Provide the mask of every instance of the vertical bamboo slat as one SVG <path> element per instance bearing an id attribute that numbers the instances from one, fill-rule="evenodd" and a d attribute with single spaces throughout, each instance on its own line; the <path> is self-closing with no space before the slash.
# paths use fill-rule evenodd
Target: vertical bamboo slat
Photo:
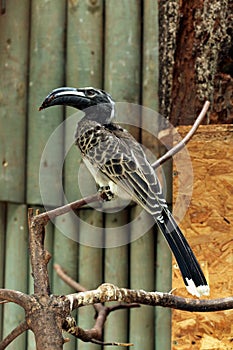
<path id="1" fill-rule="evenodd" d="M 143 24 L 143 64 L 143 79 L 142 86 L 143 106 L 149 107 L 158 112 L 159 104 L 158 94 L 159 74 L 159 44 L 158 39 L 159 35 L 158 20 L 158 2 L 151 0 L 144 0 L 143 15 L 144 19 Z M 151 126 L 155 127 L 156 125 Z"/>
<path id="2" fill-rule="evenodd" d="M 134 103 L 138 103 L 140 94 L 139 89 L 141 70 L 140 63 L 141 63 L 140 52 L 140 10 L 140 2 L 132 0 L 119 0 L 117 3 L 113 0 L 109 0 L 106 2 L 105 13 L 105 62 L 104 83 L 105 89 L 111 93 L 116 101 L 125 101 Z"/>
<path id="3" fill-rule="evenodd" d="M 7 254 L 5 264 L 5 288 L 18 290 L 23 292 L 27 292 L 27 276 L 28 258 L 27 253 L 28 243 L 27 222 L 26 218 L 27 209 L 25 205 L 8 204 L 7 217 L 6 240 L 6 250 Z M 4 305 L 3 333 L 4 337 L 14 329 L 20 322 L 24 320 L 25 314 L 23 309 L 17 305 L 10 303 Z M 7 349 L 25 349 L 26 333 L 25 333 L 17 338 Z"/>
<path id="4" fill-rule="evenodd" d="M 66 85 L 77 87 L 93 86 L 98 88 L 102 88 L 103 51 L 103 9 L 102 0 L 94 1 L 89 1 L 69 2 L 68 6 L 67 37 L 67 56 Z M 86 288 L 94 288 L 102 282 L 103 269 L 102 262 L 102 250 L 98 248 L 93 248 L 79 244 L 79 256 L 75 257 L 78 264 L 79 274 L 78 280 Z M 69 202 L 76 199 L 84 196 L 85 192 L 90 186 L 89 177 L 85 176 L 88 172 L 84 165 L 84 174 L 80 174 L 81 155 L 77 148 L 73 147 L 66 158 L 65 165 L 65 193 Z M 103 225 L 102 214 L 91 210 L 81 209 L 79 215 L 81 222 L 77 229 L 81 238 L 89 234 L 82 225 L 82 221 L 90 223 L 93 227 Z M 92 308 L 87 308 L 90 310 L 84 310 L 80 309 L 78 312 L 78 320 L 80 327 L 92 327 L 94 322 Z M 85 344 L 78 341 L 78 349 L 85 349 Z M 74 113 L 74 109 L 67 110 L 67 117 Z M 78 182 L 78 175 L 81 175 L 84 181 Z M 67 138 L 66 133 L 66 142 L 71 142 Z M 96 346 L 89 345 L 91 348 Z"/>
<path id="5" fill-rule="evenodd" d="M 28 52 L 28 29 L 29 7 L 29 1 L 25 0 L 23 6 L 16 6 L 12 1 L 7 3 L 6 11 L 4 15 L 0 15 L 0 50 L 1 54 L 0 67 L 1 84 L 0 95 L 0 111 L 1 121 L 0 136 L 1 142 L 0 151 L 1 169 L 0 192 L 0 201 L 6 201 L 23 202 L 25 195 L 25 132 L 26 110 L 27 86 Z"/>
<path id="6" fill-rule="evenodd" d="M 153 109 L 153 111 L 145 111 L 147 115 L 146 118 L 142 118 L 142 144 L 148 148 L 154 155 L 159 156 L 159 146 L 156 139 L 161 121 L 161 117 L 157 114 L 159 106 L 158 92 L 159 74 L 159 64 L 158 49 L 159 49 L 158 6 L 157 2 L 150 0 L 144 0 L 144 15 L 143 38 L 143 80 L 142 84 L 143 88 L 142 95 L 143 106 Z M 171 255 L 168 247 L 160 232 L 158 232 L 157 240 L 153 236 L 147 240 L 156 246 L 156 251 L 155 272 L 156 276 L 154 289 L 165 292 L 171 290 Z M 171 315 L 169 309 L 159 308 L 155 308 L 155 349 L 169 350 L 171 347 Z M 167 200 L 171 204 L 171 181 L 165 183 L 167 184 Z M 166 178 L 171 178 L 171 170 L 167 165 L 163 168 Z M 148 234 L 155 235 L 155 231 Z M 152 258 L 147 255 L 148 259 Z"/>
<path id="7" fill-rule="evenodd" d="M 78 246 L 76 242 L 66 237 L 64 233 L 59 230 L 55 227 L 54 237 L 53 258 L 53 262 L 59 264 L 74 280 L 78 280 Z M 53 274 L 52 291 L 55 294 L 68 294 L 77 292 L 63 282 L 57 275 L 55 270 Z M 65 345 L 67 350 L 75 350 L 76 339 L 72 335 L 67 335 L 70 339 L 69 343 Z M 56 220 L 56 224 L 58 223 L 61 229 L 63 225 L 66 229 L 66 219 L 62 217 L 58 217 Z M 75 317 L 75 312 L 71 315 Z"/>
<path id="8" fill-rule="evenodd" d="M 140 99 L 140 91 L 141 61 L 140 53 L 141 37 L 141 9 L 140 2 L 119 0 L 117 7 L 115 1 L 106 1 L 105 47 L 105 89 L 111 93 L 115 101 L 125 101 L 133 103 L 139 103 Z M 132 108 L 128 104 L 127 112 L 127 116 L 118 116 L 118 122 L 121 117 L 127 119 L 127 129 L 139 140 L 140 129 L 134 126 L 140 126 L 140 115 L 134 115 Z M 109 261 L 108 268 L 113 269 L 117 265 L 118 255 L 125 254 L 125 246 L 117 248 L 114 255 L 114 249 L 111 249 L 111 257 L 109 253 Z M 125 261 L 121 260 L 121 274 L 125 275 L 125 267 L 129 261 L 125 256 Z M 118 323 L 119 333 L 125 334 L 125 322 Z M 128 327 L 134 327 L 136 320 L 131 317 L 131 321 Z M 111 340 L 111 331 L 105 340 Z M 123 213 L 116 213 L 116 221 L 119 217 Z M 135 248 L 131 244 L 131 251 Z M 106 224 L 108 224 L 108 218 L 106 218 Z M 128 235 L 127 228 L 125 234 Z M 109 219 L 113 221 L 113 218 Z"/>
<path id="9" fill-rule="evenodd" d="M 103 249 L 97 248 L 81 245 L 79 251 L 79 281 L 81 285 L 87 289 L 94 289 L 100 285 L 103 281 L 103 268 L 102 264 L 103 258 Z M 82 212 L 82 220 L 90 225 L 94 225 L 98 226 L 100 231 L 102 228 L 103 235 L 98 243 L 99 247 L 104 242 L 104 238 L 103 221 L 102 214 L 96 211 L 87 209 Z M 93 327 L 94 323 L 94 318 L 95 312 L 90 309 L 94 307 L 91 307 L 86 308 L 80 308 L 78 311 L 78 322 L 80 326 L 85 329 L 89 329 Z M 83 226 L 83 222 L 80 220 L 80 229 L 79 233 L 80 237 L 80 240 L 82 240 L 82 236 L 85 236 L 89 234 Z M 78 350 L 86 350 L 86 344 L 78 340 Z M 93 344 L 89 344 L 89 349 L 97 350 L 101 348 L 101 347 Z"/>
<path id="10" fill-rule="evenodd" d="M 41 0 L 32 2 L 31 25 L 31 32 L 29 86 L 29 114 L 28 137 L 27 196 L 27 202 L 33 204 L 41 204 L 40 188 L 39 183 L 39 169 L 41 157 L 46 143 L 56 127 L 62 122 L 63 116 L 62 108 L 51 108 L 38 113 L 38 108 L 47 93 L 56 87 L 63 85 L 64 79 L 64 38 L 66 11 L 66 1 L 62 0 L 58 2 Z M 57 164 L 62 157 L 63 136 L 62 133 L 60 139 L 50 151 L 42 166 L 45 175 L 42 180 L 43 188 L 49 193 L 46 205 L 52 205 L 56 206 L 61 204 L 61 193 L 53 189 L 59 180 L 57 172 L 55 170 Z"/>
<path id="11" fill-rule="evenodd" d="M 1 265 L 0 272 L 0 288 L 3 288 L 4 286 L 4 268 L 5 262 L 4 264 L 5 258 L 5 223 L 6 205 L 2 203 L 0 203 L 0 267 Z M 2 339 L 3 323 L 3 305 L 0 305 L 0 339 Z"/>
<path id="12" fill-rule="evenodd" d="M 104 279 L 105 282 L 112 283 L 118 286 L 127 288 L 128 284 L 129 273 L 128 258 L 128 245 L 125 245 L 114 248 L 106 248 L 105 251 L 104 268 L 105 266 Z M 124 310 L 120 310 L 122 311 L 112 313 L 109 320 L 106 324 L 104 329 L 104 333 L 105 341 L 111 341 L 128 342 L 128 321 L 129 323 L 128 311 Z M 107 218 L 105 226 L 107 230 L 109 228 L 115 228 L 127 225 L 128 221 L 128 213 L 126 209 L 120 213 L 116 214 L 107 214 Z M 130 235 L 128 226 L 124 230 L 126 235 Z M 105 243 L 107 247 L 110 243 L 105 236 Z"/>
<path id="13" fill-rule="evenodd" d="M 108 0 L 105 5 L 105 61 L 104 84 L 105 90 L 111 93 L 116 102 L 126 101 L 130 103 L 139 103 L 140 97 L 140 90 L 139 90 L 141 71 L 141 59 L 140 55 L 141 35 L 141 25 L 140 21 L 141 11 L 140 2 L 119 0 L 116 7 L 116 1 Z M 128 268 L 129 257 L 126 256 L 128 250 L 128 246 L 122 246 L 117 248 L 113 248 L 106 251 L 106 257 L 108 264 L 105 270 L 105 282 L 108 278 L 115 277 L 111 273 L 117 265 L 119 267 L 118 276 L 115 276 L 116 284 L 124 283 L 125 287 L 129 284 L 126 278 L 126 272 Z M 123 315 L 127 316 L 127 312 L 122 315 L 111 315 L 117 321 L 114 328 L 112 321 L 107 329 L 105 337 L 105 341 L 121 341 L 121 335 L 125 336 L 127 322 L 127 331 L 129 328 L 128 317 L 123 320 Z M 127 129 L 139 140 L 140 130 L 134 127 L 140 125 L 140 115 L 135 116 L 128 104 L 127 113 Z M 123 212 L 118 212 L 114 215 L 106 216 L 106 226 L 111 226 L 114 221 L 119 222 L 123 222 L 128 219 Z M 119 256 L 123 257 L 119 266 Z M 118 123 L 121 117 L 119 114 Z"/>
<path id="14" fill-rule="evenodd" d="M 171 290 L 172 286 L 172 268 L 171 270 L 172 262 L 171 253 L 165 240 L 160 231 L 158 231 L 157 242 L 157 249 L 156 264 L 157 268 L 156 277 L 156 281 L 155 285 L 157 291 L 168 292 Z M 168 308 L 160 308 L 160 307 L 156 309 L 156 349 L 160 349 L 169 350 L 171 347 L 171 310 Z M 166 199 L 171 211 L 172 195 L 172 161 L 167 161 L 163 166 L 164 173 L 166 178 L 166 184 L 167 190 Z"/>
<path id="15" fill-rule="evenodd" d="M 102 59 L 103 37 L 103 17 L 102 1 L 99 0 L 95 2 L 89 1 L 69 2 L 68 7 L 67 34 L 67 54 L 66 77 L 66 86 L 83 87 L 88 86 L 101 87 L 102 81 L 102 67 L 103 63 Z M 82 195 L 79 188 L 78 177 L 78 170 L 80 165 L 81 159 L 80 153 L 74 148 L 70 150 L 65 162 L 65 193 L 69 202 L 81 197 Z M 67 109 L 67 117 L 68 117 L 76 112 L 74 108 Z M 70 140 L 65 141 L 70 144 Z M 73 137 L 75 130 L 73 130 Z"/>
<path id="16" fill-rule="evenodd" d="M 147 234 L 145 231 L 145 221 L 141 220 L 136 223 L 132 223 L 132 228 L 131 232 L 145 232 L 143 236 L 131 243 L 130 270 L 130 274 L 131 288 L 136 289 L 144 289 L 148 291 L 154 290 L 154 277 L 155 273 L 154 264 L 154 236 L 151 229 Z M 138 309 L 133 309 L 130 313 L 130 342 L 135 343 L 135 348 L 139 349 L 143 348 L 150 349 L 154 349 L 154 309 L 145 306 Z M 131 220 L 136 217 L 141 210 L 142 209 L 137 206 L 132 209 L 131 216 L 132 214 Z"/>
<path id="17" fill-rule="evenodd" d="M 26 203 L 58 206 L 63 202 L 62 193 L 56 190 L 60 185 L 62 169 L 56 169 L 58 163 L 62 164 L 65 146 L 72 143 L 70 130 L 60 129 L 59 138 L 49 151 L 42 165 L 43 175 L 43 190 L 48 193 L 47 202 L 43 203 L 40 193 L 39 172 L 40 160 L 46 143 L 58 125 L 63 121 L 64 111 L 60 105 L 38 113 L 38 108 L 47 93 L 58 86 L 93 86 L 110 92 L 115 100 L 142 104 L 155 110 L 158 108 L 158 24 L 157 3 L 151 0 L 137 1 L 132 0 L 62 1 L 33 0 L 30 4 L 25 0 L 24 6 L 15 7 L 11 2 L 7 2 L 6 13 L 0 17 L 0 48 L 3 58 L 0 64 L 1 82 L 2 86 L 0 94 L 0 111 L 2 118 L 0 134 L 1 140 L 0 153 L 3 175 L 0 184 L 0 200 L 24 203 L 26 194 Z M 125 210 L 111 214 L 103 214 L 93 209 L 83 209 L 79 211 L 80 223 L 72 222 L 64 216 L 57 218 L 54 238 L 52 224 L 47 227 L 46 239 L 49 251 L 54 255 L 49 267 L 52 284 L 52 294 L 66 294 L 74 291 L 60 280 L 52 270 L 52 262 L 58 263 L 75 279 L 89 289 L 97 287 L 103 280 L 124 287 L 138 288 L 167 291 L 170 287 L 171 262 L 170 255 L 164 239 L 158 236 L 157 261 L 158 266 L 155 278 L 155 234 L 153 229 L 131 244 L 131 249 L 126 245 L 114 248 L 101 249 L 76 244 L 90 233 L 83 222 L 87 222 L 93 227 L 115 227 L 127 224 L 130 215 L 132 221 L 137 215 L 139 208 L 133 208 L 132 212 Z M 134 342 L 135 350 L 141 348 L 152 349 L 154 345 L 154 329 L 156 329 L 156 349 L 170 350 L 170 310 L 144 307 L 131 310 L 130 317 L 125 309 L 112 314 L 105 326 L 104 336 L 106 341 Z M 4 237 L 4 223 L 0 228 L 0 265 L 3 261 L 5 244 L 7 254 L 5 272 L 0 271 L 0 282 L 7 287 L 26 291 L 28 259 L 25 255 L 27 234 L 22 238 L 22 229 L 26 224 L 26 206 L 9 205 L 7 213 L 8 220 L 6 241 Z M 64 189 L 68 202 L 81 198 L 90 185 L 89 177 L 83 171 L 81 175 L 82 181 L 78 184 L 78 173 L 81 162 L 79 151 L 73 146 L 66 157 L 64 165 Z M 158 116 L 152 114 L 154 119 L 151 123 L 141 115 L 132 113 L 130 106 L 127 111 L 128 128 L 131 133 L 156 155 L 158 151 L 158 146 L 153 137 L 144 130 L 147 129 L 155 135 L 158 131 Z M 5 313 L 1 324 L 1 305 L 0 308 L 0 334 L 4 324 L 4 335 L 13 329 L 19 317 L 23 317 L 20 309 L 10 304 L 4 306 Z M 92 328 L 94 321 L 92 307 L 78 310 L 78 325 L 83 328 Z M 35 348 L 34 335 L 30 333 L 17 339 L 10 348 L 24 349 L 27 340 L 27 350 Z M 70 336 L 71 341 L 64 347 L 68 350 L 92 348 L 97 349 L 97 345 L 81 343 Z M 145 222 L 131 225 L 131 236 L 143 229 Z M 103 235 L 97 245 L 109 246 Z M 66 118 L 75 113 L 75 109 L 67 108 Z M 16 255 L 13 245 L 17 245 L 21 253 Z M 5 219 L 4 209 L 0 214 L 0 222 Z M 130 237 L 130 228 L 126 227 L 124 233 Z M 18 276 L 14 276 L 16 263 Z M 27 85 L 29 94 L 27 109 Z M 28 290 L 32 292 L 32 280 Z M 20 256 L 21 260 L 20 265 L 16 260 Z M 77 241 L 66 237 L 66 233 Z M 28 112 L 28 125 L 25 123 Z M 0 204 L 0 211 L 5 206 Z M 25 161 L 27 151 L 27 166 Z M 29 69 L 29 83 L 27 76 Z"/>

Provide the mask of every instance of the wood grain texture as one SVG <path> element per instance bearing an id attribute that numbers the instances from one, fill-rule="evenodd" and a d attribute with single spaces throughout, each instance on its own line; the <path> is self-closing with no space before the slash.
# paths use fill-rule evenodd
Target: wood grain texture
<path id="1" fill-rule="evenodd" d="M 191 157 L 194 175 L 193 193 L 190 205 L 185 216 L 180 225 L 196 254 L 198 258 L 210 284 L 211 291 L 210 298 L 226 297 L 232 295 L 233 280 L 232 276 L 233 256 L 233 231 L 232 227 L 233 215 L 232 197 L 233 193 L 233 129 L 232 125 L 210 125 L 200 127 L 193 139 L 188 143 L 188 149 Z M 232 333 L 233 311 L 228 311 L 203 314 L 199 313 L 187 313 L 173 310 L 173 327 L 172 342 L 174 350 L 191 348 L 195 350 L 203 349 L 232 349 Z M 176 288 L 175 294 L 187 296 L 180 274 L 175 262 L 173 262 L 173 287 Z M 179 174 L 175 176 L 174 186 L 175 200 L 179 178 Z M 179 127 L 179 133 L 186 133 L 189 128 Z M 178 186 L 181 192 L 184 183 Z M 182 171 L 186 172 L 185 165 Z"/>

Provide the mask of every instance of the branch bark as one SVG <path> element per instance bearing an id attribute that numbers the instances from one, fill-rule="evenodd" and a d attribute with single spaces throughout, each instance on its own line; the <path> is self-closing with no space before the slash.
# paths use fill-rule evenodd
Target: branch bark
<path id="1" fill-rule="evenodd" d="M 120 288 L 114 285 L 107 283 L 105 283 L 95 290 L 86 292 L 81 292 L 76 294 L 72 294 L 65 296 L 69 299 L 73 309 L 84 306 L 97 303 L 102 303 L 112 301 L 116 301 L 128 303 L 137 303 L 142 305 L 159 306 L 166 307 L 193 312 L 209 312 L 233 309 L 233 297 L 222 298 L 209 300 L 210 299 L 204 299 L 202 300 L 198 299 L 184 298 L 167 293 L 155 292 L 147 292 L 143 290 L 135 290 Z"/>
<path id="2" fill-rule="evenodd" d="M 126 346 L 130 346 L 134 344 L 128 343 L 109 342 L 107 343 L 101 341 L 105 322 L 106 322 L 108 316 L 111 312 L 122 309 L 140 307 L 140 305 L 136 303 L 124 304 L 120 304 L 112 306 L 104 306 L 102 303 L 92 304 L 96 312 L 95 323 L 92 329 L 85 330 L 78 326 L 76 326 L 75 320 L 69 316 L 63 324 L 63 329 L 65 330 L 74 336 L 86 342 L 89 342 L 97 344 L 105 345 Z M 73 288 L 78 291 L 84 292 L 88 292 L 84 287 L 75 281 L 64 272 L 60 265 L 56 264 L 55 263 L 54 268 L 60 278 L 66 283 Z"/>
<path id="3" fill-rule="evenodd" d="M 26 295 L 26 294 L 19 291 L 12 290 L 8 289 L 0 289 L 0 301 L 1 299 L 5 301 L 5 300 L 9 302 L 13 302 L 24 308 L 25 308 L 28 303 L 30 300 L 30 296 Z"/>
<path id="4" fill-rule="evenodd" d="M 25 331 L 29 329 L 29 328 L 26 321 L 22 321 L 10 334 L 8 334 L 0 344 L 0 350 L 4 350 L 10 343 Z"/>

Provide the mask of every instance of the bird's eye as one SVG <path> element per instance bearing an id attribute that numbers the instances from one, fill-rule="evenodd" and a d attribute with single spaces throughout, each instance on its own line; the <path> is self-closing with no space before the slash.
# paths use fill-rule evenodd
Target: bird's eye
<path id="1" fill-rule="evenodd" d="M 85 92 L 86 97 L 92 98 L 96 96 L 96 91 L 91 89 L 87 90 Z"/>

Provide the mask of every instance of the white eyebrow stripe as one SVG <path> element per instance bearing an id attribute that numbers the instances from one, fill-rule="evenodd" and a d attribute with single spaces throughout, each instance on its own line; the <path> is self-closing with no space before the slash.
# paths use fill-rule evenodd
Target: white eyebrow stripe
<path id="1" fill-rule="evenodd" d="M 75 91 L 76 90 L 72 91 L 67 91 L 59 92 L 55 95 L 57 96 L 72 95 L 81 96 L 85 97 L 85 96 L 84 92 L 79 91 Z"/>

